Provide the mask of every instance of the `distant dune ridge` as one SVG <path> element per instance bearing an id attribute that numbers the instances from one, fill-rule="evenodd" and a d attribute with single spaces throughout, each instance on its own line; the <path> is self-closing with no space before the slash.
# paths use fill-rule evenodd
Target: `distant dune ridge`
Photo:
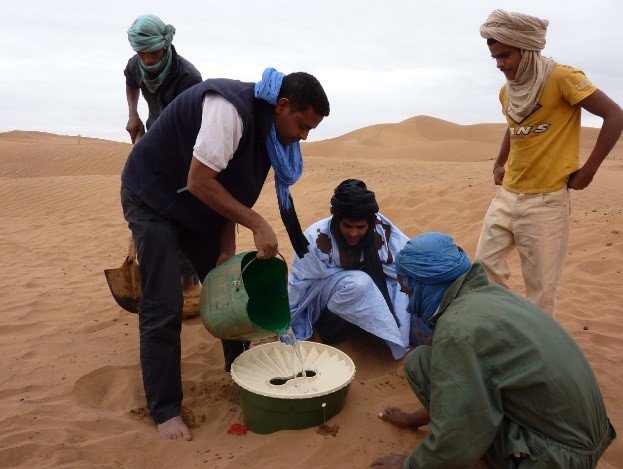
<path id="1" fill-rule="evenodd" d="M 119 204 L 119 175 L 132 145 L 80 136 L 63 136 L 39 132 L 13 131 L 0 134 L 0 230 L 2 319 L 0 332 L 0 467 L 262 467 L 345 467 L 366 467 L 374 459 L 389 453 L 410 454 L 428 434 L 426 429 L 415 432 L 393 428 L 376 417 L 386 406 L 397 405 L 413 411 L 420 406 L 402 375 L 402 362 L 393 361 L 384 344 L 366 335 L 354 337 L 339 346 L 354 359 L 358 371 L 349 391 L 344 410 L 327 423 L 340 426 L 336 436 L 317 433 L 316 428 L 263 435 L 228 436 L 228 427 L 243 420 L 236 390 L 228 374 L 224 373 L 220 342 L 209 334 L 198 317 L 184 322 L 182 334 L 182 374 L 185 397 L 184 414 L 193 431 L 193 442 L 164 442 L 159 437 L 145 407 L 139 366 L 137 317 L 120 309 L 110 295 L 102 270 L 120 266 L 125 257 L 129 232 Z M 417 116 L 399 123 L 372 125 L 329 140 L 303 143 L 305 172 L 291 190 L 303 228 L 329 213 L 329 200 L 335 186 L 348 177 L 363 179 L 376 194 L 382 211 L 410 237 L 429 230 L 447 232 L 473 256 L 484 214 L 495 191 L 490 172 L 505 130 L 504 124 L 460 125 L 427 116 Z M 578 342 L 595 370 L 615 428 L 623 429 L 623 211 L 623 143 L 619 142 L 587 190 L 573 193 L 570 250 L 560 289 L 557 319 Z M 278 235 L 281 252 L 289 262 L 293 254 L 280 219 L 271 174 L 255 208 L 271 223 Z M 600 463 L 599 468 L 618 468 L 623 460 L 623 441 L 619 436 Z M 598 129 L 583 128 L 581 158 L 586 159 L 597 137 Z M 512 255 L 512 290 L 524 294 L 518 260 Z M 237 252 L 253 250 L 252 235 L 240 226 Z"/>

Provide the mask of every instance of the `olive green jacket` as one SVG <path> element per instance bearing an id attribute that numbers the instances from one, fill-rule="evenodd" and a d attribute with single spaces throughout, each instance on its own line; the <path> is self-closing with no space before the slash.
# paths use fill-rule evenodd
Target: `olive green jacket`
<path id="1" fill-rule="evenodd" d="M 493 467 L 508 467 L 507 456 L 517 451 L 526 455 L 519 468 L 544 467 L 593 467 L 614 436 L 596 379 L 586 358 L 572 337 L 551 317 L 525 299 L 489 281 L 480 263 L 476 262 L 467 273 L 458 279 L 448 288 L 432 321 L 436 325 L 432 344 L 429 370 L 411 370 L 415 373 L 421 372 L 430 379 L 430 396 L 418 396 L 430 412 L 429 435 L 416 451 L 405 460 L 405 467 L 422 468 L 469 468 L 482 458 Z"/>

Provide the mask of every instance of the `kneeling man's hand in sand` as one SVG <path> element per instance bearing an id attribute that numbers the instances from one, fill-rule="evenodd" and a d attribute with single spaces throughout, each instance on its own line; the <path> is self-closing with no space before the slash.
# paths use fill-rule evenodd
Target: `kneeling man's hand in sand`
<path id="1" fill-rule="evenodd" d="M 402 469 L 404 461 L 407 456 L 392 454 L 376 460 L 369 467 L 379 468 L 396 469 Z"/>

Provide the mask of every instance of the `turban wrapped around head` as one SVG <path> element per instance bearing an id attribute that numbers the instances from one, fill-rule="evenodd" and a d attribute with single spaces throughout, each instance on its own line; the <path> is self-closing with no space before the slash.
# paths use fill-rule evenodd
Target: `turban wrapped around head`
<path id="1" fill-rule="evenodd" d="M 545 46 L 548 21 L 532 16 L 520 13 L 512 12 L 507 12 L 500 9 L 495 9 L 489 16 L 486 21 L 480 28 L 480 33 L 483 38 L 488 39 L 494 39 L 501 43 L 524 50 L 541 51 Z"/>
<path id="2" fill-rule="evenodd" d="M 467 271 L 471 265 L 471 261 L 465 252 L 453 242 L 452 238 L 446 234 L 430 232 L 419 235 L 411 239 L 399 253 L 396 260 L 396 271 L 405 278 L 411 278 L 423 284 L 434 284 L 452 282 Z"/>
<path id="3" fill-rule="evenodd" d="M 398 254 L 396 260 L 396 272 L 402 276 L 403 282 L 412 292 L 408 307 L 410 313 L 429 321 L 439 306 L 446 290 L 455 280 L 468 271 L 471 266 L 471 261 L 465 252 L 453 242 L 452 238 L 446 234 L 430 232 L 413 237 Z"/>
<path id="4" fill-rule="evenodd" d="M 151 52 L 163 49 L 167 49 L 171 43 L 176 30 L 173 26 L 169 24 L 165 25 L 160 18 L 154 15 L 141 15 L 136 19 L 128 30 L 128 39 L 132 47 L 135 52 Z"/>
<path id="5" fill-rule="evenodd" d="M 521 57 L 514 80 L 507 80 L 508 107 L 504 110 L 513 121 L 519 123 L 534 110 L 537 105 L 549 74 L 555 65 L 555 61 L 550 58 L 541 56 L 541 51 L 545 46 L 548 21 L 520 13 L 508 12 L 497 8 L 489 16 L 487 20 L 480 28 L 480 35 L 486 39 L 494 39 L 502 44 L 520 49 Z"/>
<path id="6" fill-rule="evenodd" d="M 369 219 L 380 210 L 373 191 L 368 190 L 366 184 L 362 181 L 355 179 L 347 179 L 337 186 L 331 199 L 331 213 L 338 218 L 349 218 L 357 220 Z"/>

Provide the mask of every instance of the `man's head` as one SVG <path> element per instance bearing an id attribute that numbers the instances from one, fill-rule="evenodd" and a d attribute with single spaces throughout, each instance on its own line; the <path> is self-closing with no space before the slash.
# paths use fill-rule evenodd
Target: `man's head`
<path id="1" fill-rule="evenodd" d="M 455 244 L 450 236 L 442 233 L 429 232 L 421 234 L 411 239 L 398 254 L 395 261 L 398 280 L 402 291 L 410 295 L 409 312 L 413 314 L 420 314 L 425 311 L 431 314 L 438 307 L 442 297 L 449 285 L 471 268 L 471 262 L 465 251 Z"/>
<path id="2" fill-rule="evenodd" d="M 522 52 L 521 49 L 507 45 L 493 39 L 488 39 L 487 42 L 492 57 L 496 62 L 496 66 L 505 76 L 507 80 L 515 80 L 518 71 L 522 56 Z"/>
<path id="3" fill-rule="evenodd" d="M 141 15 L 136 19 L 128 30 L 128 39 L 133 49 L 137 54 L 144 65 L 149 66 L 155 65 L 163 59 L 175 33 L 175 28 L 171 25 L 165 25 L 157 16 L 151 15 Z"/>
<path id="4" fill-rule="evenodd" d="M 366 184 L 362 181 L 354 179 L 347 179 L 337 186 L 331 199 L 331 212 L 333 215 L 333 223 L 338 225 L 340 235 L 349 246 L 355 246 L 359 244 L 376 222 L 376 214 L 379 209 L 374 192 L 368 190 Z"/>
<path id="5" fill-rule="evenodd" d="M 497 68 L 501 70 L 508 80 L 515 80 L 525 51 L 532 51 L 539 53 L 544 47 L 546 42 L 545 38 L 548 25 L 548 21 L 524 14 L 495 9 L 489 16 L 486 21 L 480 28 L 480 35 L 486 39 L 491 55 L 496 61 Z"/>
<path id="6" fill-rule="evenodd" d="M 279 141 L 285 146 L 302 140 L 306 140 L 310 130 L 315 129 L 320 123 L 324 117 L 329 115 L 330 107 L 328 99 L 321 85 L 315 77 L 305 72 L 296 72 L 287 75 L 283 78 L 275 106 L 274 115 L 275 128 Z"/>

